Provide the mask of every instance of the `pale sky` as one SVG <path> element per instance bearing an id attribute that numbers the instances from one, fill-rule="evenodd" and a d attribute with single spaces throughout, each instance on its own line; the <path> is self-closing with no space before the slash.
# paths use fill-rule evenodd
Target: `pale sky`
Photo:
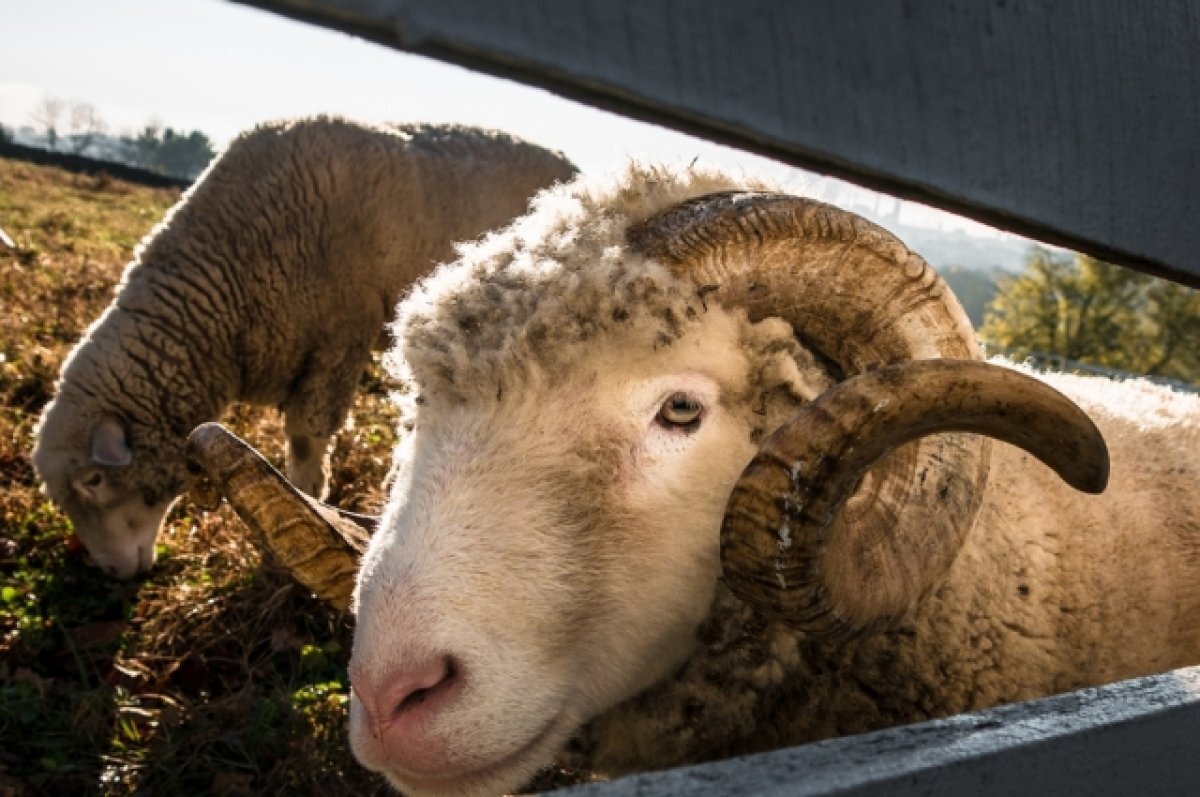
<path id="1" fill-rule="evenodd" d="M 457 122 L 499 128 L 563 152 L 586 171 L 617 168 L 631 157 L 670 163 L 697 161 L 739 173 L 764 174 L 798 192 L 852 207 L 877 202 L 887 211 L 892 201 L 869 191 L 652 125 L 638 122 L 557 97 L 547 92 L 412 55 L 224 0 L 0 0 L 0 123 L 13 127 L 29 124 L 32 107 L 45 96 L 92 103 L 114 132 L 132 131 L 154 116 L 175 129 L 200 129 L 220 144 L 262 120 L 319 113 L 337 113 L 368 122 Z M 901 203 L 899 219 L 905 223 L 994 234 L 991 228 L 913 203 Z"/>

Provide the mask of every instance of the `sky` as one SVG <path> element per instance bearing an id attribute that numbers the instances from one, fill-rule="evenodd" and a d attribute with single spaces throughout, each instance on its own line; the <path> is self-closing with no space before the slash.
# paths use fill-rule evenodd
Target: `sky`
<path id="1" fill-rule="evenodd" d="M 700 163 L 750 175 L 765 175 L 791 190 L 857 209 L 873 207 L 876 213 L 894 213 L 901 223 L 994 236 L 992 228 L 911 202 L 901 202 L 849 184 L 557 97 L 549 92 L 394 50 L 343 34 L 223 0 L 0 0 L 0 122 L 12 128 L 30 124 L 33 107 L 45 97 L 92 103 L 115 133 L 134 131 L 153 117 L 178 130 L 199 129 L 221 145 L 243 130 L 265 120 L 321 113 L 340 114 L 367 122 L 453 122 L 498 128 L 563 152 L 585 171 L 617 169 L 631 157 L 666 163 Z"/>

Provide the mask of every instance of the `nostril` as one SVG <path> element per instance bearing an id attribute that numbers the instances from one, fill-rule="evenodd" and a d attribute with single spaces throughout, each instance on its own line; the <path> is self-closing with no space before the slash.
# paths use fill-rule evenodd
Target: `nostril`
<path id="1" fill-rule="evenodd" d="M 358 755 L 382 762 L 389 769 L 400 767 L 416 772 L 435 774 L 446 771 L 451 742 L 460 732 L 453 719 L 462 708 L 460 702 L 468 690 L 469 670 L 460 660 L 443 655 L 392 662 L 398 669 L 373 671 L 387 674 L 380 678 L 359 663 L 352 663 L 350 669 L 351 686 L 355 696 L 351 711 L 351 740 Z"/>
<path id="2" fill-rule="evenodd" d="M 442 661 L 440 668 L 440 675 L 438 669 L 429 670 L 429 685 L 416 687 L 409 693 L 400 698 L 390 713 L 391 720 L 395 720 L 405 713 L 421 705 L 442 690 L 450 685 L 456 675 L 456 669 L 452 661 L 447 658 Z"/>
<path id="3" fill-rule="evenodd" d="M 440 657 L 422 666 L 396 675 L 383 689 L 379 706 L 388 723 L 394 722 L 423 704 L 448 687 L 456 675 L 456 669 L 452 661 L 447 657 Z"/>
<path id="4" fill-rule="evenodd" d="M 368 689 L 366 696 L 356 685 L 356 689 L 379 729 L 392 725 L 407 716 L 421 714 L 421 708 L 428 706 L 440 696 L 448 692 L 459 678 L 458 667 L 452 659 L 446 656 L 440 656 L 394 673 L 386 679 L 375 689 Z"/>

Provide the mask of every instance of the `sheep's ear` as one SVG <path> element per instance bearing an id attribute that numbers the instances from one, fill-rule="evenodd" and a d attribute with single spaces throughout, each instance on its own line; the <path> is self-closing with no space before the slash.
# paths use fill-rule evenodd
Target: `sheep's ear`
<path id="1" fill-rule="evenodd" d="M 132 457 L 132 453 L 126 440 L 125 431 L 119 420 L 110 416 L 103 419 L 93 431 L 91 443 L 91 457 L 93 462 L 97 464 L 112 467 L 123 467 L 130 464 Z"/>

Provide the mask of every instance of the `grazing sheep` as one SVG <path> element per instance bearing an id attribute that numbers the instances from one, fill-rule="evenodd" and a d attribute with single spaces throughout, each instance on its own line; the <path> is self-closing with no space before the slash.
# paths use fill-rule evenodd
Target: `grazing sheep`
<path id="1" fill-rule="evenodd" d="M 962 308 L 924 261 L 883 230 L 835 208 L 709 175 L 636 168 L 612 187 L 580 181 L 541 195 L 529 215 L 462 252 L 459 261 L 430 275 L 400 306 L 391 363 L 412 386 L 408 433 L 396 450 L 391 496 L 357 573 L 350 738 L 357 758 L 409 794 L 487 794 L 512 789 L 556 758 L 611 774 L 730 756 L 975 709 L 1200 662 L 1200 400 L 1148 385 L 1066 377 L 1049 379 L 1092 414 L 1111 450 L 1112 486 L 1103 491 L 1110 461 L 1100 432 L 1076 405 L 1043 382 L 1004 365 L 983 363 Z M 191 452 L 251 524 L 273 537 L 302 528 L 335 541 L 346 524 L 277 483 L 246 475 L 228 438 L 207 426 L 193 433 Z M 343 554 L 321 564 L 284 545 L 280 554 L 317 593 L 345 602 L 354 559 Z"/>
<path id="2" fill-rule="evenodd" d="M 33 460 L 50 496 L 66 512 L 98 566 L 123 579 L 154 563 L 156 535 L 167 510 L 184 485 L 182 450 L 191 428 L 218 417 L 234 400 L 277 406 L 285 415 L 288 475 L 301 489 L 318 496 L 326 489 L 328 442 L 343 422 L 372 348 L 381 344 L 397 299 L 417 277 L 453 254 L 452 244 L 506 223 L 525 209 L 530 195 L 575 173 L 564 157 L 498 132 L 453 126 L 403 125 L 383 130 L 325 117 L 260 126 L 236 139 L 141 245 L 111 305 L 89 329 L 63 366 L 56 396 L 39 421 Z"/>

